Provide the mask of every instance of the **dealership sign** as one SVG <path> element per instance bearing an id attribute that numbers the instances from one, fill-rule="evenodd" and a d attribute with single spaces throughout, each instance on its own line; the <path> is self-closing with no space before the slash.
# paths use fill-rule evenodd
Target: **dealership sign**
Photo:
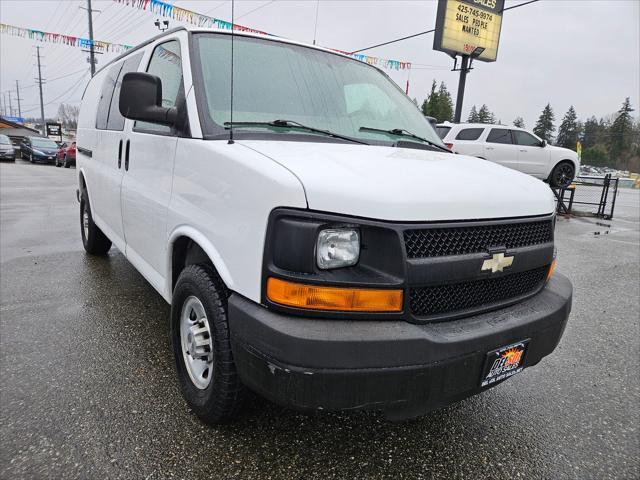
<path id="1" fill-rule="evenodd" d="M 439 0 L 436 21 L 434 44 L 433 48 L 454 55 L 470 55 L 476 50 L 475 57 L 479 60 L 491 62 L 496 60 L 499 42 L 504 4 L 504 0 Z"/>

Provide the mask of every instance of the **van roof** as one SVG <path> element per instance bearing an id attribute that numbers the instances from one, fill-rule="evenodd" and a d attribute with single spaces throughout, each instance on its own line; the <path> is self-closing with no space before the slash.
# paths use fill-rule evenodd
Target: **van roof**
<path id="1" fill-rule="evenodd" d="M 243 31 L 236 31 L 214 28 L 208 28 L 192 26 L 180 26 L 165 31 L 143 42 L 124 52 L 100 68 L 96 74 L 110 65 L 157 40 L 175 33 L 179 31 L 186 31 L 192 33 L 213 33 L 239 36 L 256 38 L 269 41 L 275 41 L 288 44 L 302 46 L 333 54 L 356 61 L 358 60 L 343 52 L 281 37 L 272 35 L 268 35 Z M 376 69 L 376 66 L 368 64 Z"/>

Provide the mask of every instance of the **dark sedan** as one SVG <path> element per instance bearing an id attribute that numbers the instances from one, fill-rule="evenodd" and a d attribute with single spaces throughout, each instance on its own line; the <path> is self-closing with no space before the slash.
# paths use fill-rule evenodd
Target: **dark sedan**
<path id="1" fill-rule="evenodd" d="M 55 162 L 58 146 L 54 141 L 47 138 L 31 136 L 33 137 L 25 137 L 21 145 L 21 156 L 23 159 L 27 159 L 32 163 L 38 162 L 55 164 Z"/>
<path id="2" fill-rule="evenodd" d="M 9 137 L 3 134 L 0 134 L 0 161 L 15 161 L 15 151 Z"/>

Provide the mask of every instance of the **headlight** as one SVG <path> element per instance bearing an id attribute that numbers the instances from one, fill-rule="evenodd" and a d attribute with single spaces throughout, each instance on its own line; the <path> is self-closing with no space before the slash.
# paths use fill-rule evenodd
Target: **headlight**
<path id="1" fill-rule="evenodd" d="M 350 266 L 354 265 L 358 262 L 360 250 L 360 242 L 358 230 L 352 229 L 326 229 L 319 232 L 316 247 L 316 256 L 317 264 L 320 269 L 330 269 Z"/>

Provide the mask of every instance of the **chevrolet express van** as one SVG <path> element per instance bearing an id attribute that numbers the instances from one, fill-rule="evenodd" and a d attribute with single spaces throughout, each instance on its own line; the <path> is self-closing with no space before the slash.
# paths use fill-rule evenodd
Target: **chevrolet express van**
<path id="1" fill-rule="evenodd" d="M 554 199 L 548 186 L 532 177 L 495 164 L 451 153 L 410 99 L 379 69 L 333 51 L 276 38 L 195 28 L 165 32 L 114 60 L 95 75 L 84 92 L 77 134 L 78 191 L 82 241 L 88 254 L 105 255 L 114 244 L 171 306 L 171 336 L 179 382 L 190 408 L 208 424 L 229 421 L 238 411 L 247 388 L 275 402 L 304 411 L 363 409 L 380 410 L 393 419 L 413 417 L 485 390 L 542 361 L 559 343 L 571 308 L 572 286 L 568 279 L 554 271 Z M 233 86 L 231 64 L 232 41 L 234 46 Z"/>

